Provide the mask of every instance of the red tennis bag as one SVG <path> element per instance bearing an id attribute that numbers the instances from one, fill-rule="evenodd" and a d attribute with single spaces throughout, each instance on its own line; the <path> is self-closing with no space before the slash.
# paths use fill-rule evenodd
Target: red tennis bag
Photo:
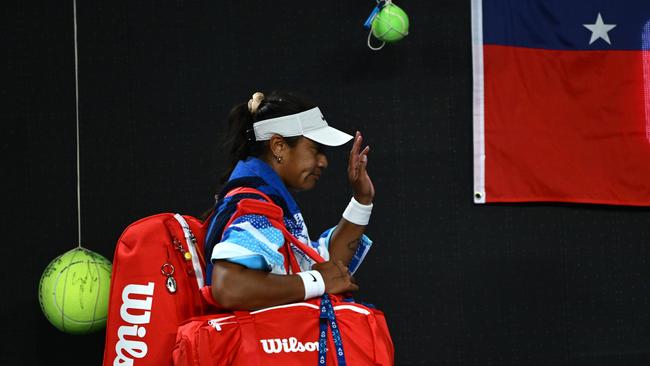
<path id="1" fill-rule="evenodd" d="M 339 349 L 335 345 L 331 331 L 327 335 L 327 351 L 325 363 L 319 361 L 320 298 L 304 302 L 272 307 L 255 311 L 208 315 L 192 319 L 180 326 L 173 354 L 174 366 L 249 366 L 272 365 L 294 366 L 313 365 L 346 365 L 359 366 L 370 365 L 393 366 L 394 349 L 383 313 L 360 304 L 341 301 L 339 297 L 330 296 L 336 317 L 336 321 L 342 340 L 344 361 L 339 361 L 335 350 Z"/>
<path id="2" fill-rule="evenodd" d="M 203 243 L 205 232 L 201 222 L 196 218 L 168 213 L 164 213 L 141 219 L 127 227 L 118 241 L 114 255 L 106 333 L 103 366 L 163 366 L 172 365 L 171 351 L 174 346 L 178 325 L 189 318 L 203 314 L 207 305 L 204 301 L 199 290 L 204 284 L 205 263 L 199 243 Z"/>

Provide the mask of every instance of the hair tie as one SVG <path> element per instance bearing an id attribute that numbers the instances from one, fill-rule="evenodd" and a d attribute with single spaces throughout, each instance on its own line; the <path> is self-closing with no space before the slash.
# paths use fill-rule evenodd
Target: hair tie
<path id="1" fill-rule="evenodd" d="M 255 92 L 252 96 L 252 97 L 248 102 L 248 109 L 251 114 L 257 113 L 256 112 L 259 106 L 264 99 L 265 97 L 263 93 L 259 92 Z"/>

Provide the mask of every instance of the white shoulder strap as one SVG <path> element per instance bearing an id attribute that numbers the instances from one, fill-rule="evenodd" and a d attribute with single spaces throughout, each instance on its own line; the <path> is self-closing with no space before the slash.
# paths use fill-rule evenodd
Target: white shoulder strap
<path id="1" fill-rule="evenodd" d="M 193 266 L 196 276 L 198 288 L 201 289 L 204 285 L 204 276 L 199 259 L 198 252 L 201 248 L 196 249 L 196 239 L 190 230 L 189 226 L 183 216 L 179 214 L 175 214 L 174 217 L 180 224 L 183 230 L 187 246 L 190 252 Z"/>

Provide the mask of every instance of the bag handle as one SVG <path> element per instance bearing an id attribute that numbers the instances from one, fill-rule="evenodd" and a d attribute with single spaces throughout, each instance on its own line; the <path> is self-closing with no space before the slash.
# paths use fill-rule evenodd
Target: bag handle
<path id="1" fill-rule="evenodd" d="M 344 351 L 342 340 L 334 309 L 329 294 L 324 294 L 320 299 L 319 333 L 319 342 L 318 365 L 320 366 L 326 364 L 326 355 L 328 350 L 327 343 L 327 335 L 328 327 L 331 333 L 334 346 L 333 350 L 336 356 L 338 366 L 346 366 L 345 352 Z"/>
<path id="2" fill-rule="evenodd" d="M 247 187 L 239 187 L 228 192 L 224 197 L 230 197 L 239 194 L 254 194 L 263 197 L 267 202 L 260 201 L 255 199 L 242 199 L 237 205 L 237 209 L 223 228 L 224 232 L 232 223 L 235 219 L 243 215 L 250 214 L 260 214 L 265 216 L 274 218 L 278 216 L 282 219 L 283 212 L 281 208 L 273 203 L 269 196 L 256 189 Z M 242 200 L 246 202 L 244 205 L 241 205 Z M 255 203 L 262 203 L 262 206 Z M 223 237 L 223 231 L 220 236 Z M 271 203 L 273 207 L 269 206 Z"/>
<path id="3" fill-rule="evenodd" d="M 259 190 L 253 188 L 247 187 L 239 187 L 231 190 L 224 196 L 228 197 L 239 194 L 253 194 L 261 196 L 266 200 L 269 202 L 273 202 L 272 201 L 269 196 Z"/>
<path id="4" fill-rule="evenodd" d="M 267 202 L 255 199 L 245 198 L 237 203 L 237 209 L 228 222 L 224 227 L 224 230 L 231 225 L 234 220 L 241 216 L 248 214 L 256 214 L 265 216 L 276 229 L 280 230 L 285 238 L 285 243 L 281 252 L 285 258 L 285 267 L 289 272 L 289 267 L 293 273 L 301 272 L 293 252 L 288 244 L 292 244 L 297 248 L 307 255 L 311 259 L 320 264 L 325 261 L 320 254 L 313 249 L 302 242 L 287 230 L 283 222 L 283 210 L 271 200 L 269 196 L 256 189 L 247 187 L 239 187 L 230 191 L 225 195 L 228 197 L 238 194 L 254 194 L 263 197 Z"/>

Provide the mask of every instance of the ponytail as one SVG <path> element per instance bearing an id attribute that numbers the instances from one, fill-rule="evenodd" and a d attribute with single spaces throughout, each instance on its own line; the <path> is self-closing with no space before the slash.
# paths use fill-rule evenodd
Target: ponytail
<path id="1" fill-rule="evenodd" d="M 259 156 L 263 151 L 262 146 L 264 142 L 258 142 L 254 140 L 254 134 L 252 134 L 253 123 L 253 116 L 248 109 L 247 103 L 241 103 L 232 108 L 228 116 L 228 128 L 224 145 L 228 154 L 228 169 L 226 169 L 220 179 L 220 183 L 223 184 L 227 181 L 238 161 L 242 160 L 249 156 Z"/>

